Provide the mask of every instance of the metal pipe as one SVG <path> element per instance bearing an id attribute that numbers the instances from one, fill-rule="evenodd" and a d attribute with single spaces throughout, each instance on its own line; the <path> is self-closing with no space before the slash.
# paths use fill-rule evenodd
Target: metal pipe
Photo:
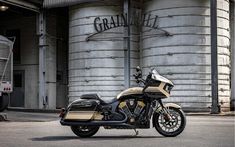
<path id="1" fill-rule="evenodd" d="M 123 120 L 119 121 L 107 121 L 101 120 L 103 121 L 94 121 L 86 122 L 80 121 L 76 121 L 70 122 L 72 121 L 66 121 L 62 118 L 60 121 L 61 125 L 66 125 L 70 126 L 77 125 L 95 126 L 102 126 L 106 125 L 111 126 L 132 126 L 128 124 L 126 124 L 126 123 L 128 119 L 127 115 L 124 112 L 120 111 L 125 117 Z"/>
<path id="2" fill-rule="evenodd" d="M 72 121 L 68 122 L 64 121 L 60 121 L 61 125 L 68 126 L 120 126 L 132 128 L 135 128 L 135 126 L 127 124 L 128 123 L 117 123 L 119 122 L 115 123 L 113 123 L 115 122 L 111 123 L 107 121 L 101 121 L 103 122 L 96 121 L 92 122 L 94 121 L 88 122 L 80 122 L 82 121 L 78 122 L 74 122 Z"/>
<path id="3" fill-rule="evenodd" d="M 127 16 L 127 24 L 124 28 L 124 76 L 125 84 L 125 88 L 129 88 L 130 86 L 130 23 L 129 25 L 130 19 L 130 0 L 124 0 L 124 7 L 123 5 L 124 10 L 124 14 L 128 15 Z"/>
<path id="4" fill-rule="evenodd" d="M 212 94 L 212 107 L 211 112 L 212 114 L 216 114 L 220 112 L 220 108 L 218 102 L 218 66 L 217 59 L 218 61 L 217 52 L 217 0 L 210 0 L 210 8 L 211 32 L 211 70 Z"/>
<path id="5" fill-rule="evenodd" d="M 39 37 L 39 109 L 45 108 L 47 104 L 46 100 L 45 85 L 45 59 L 46 41 L 46 25 L 45 12 L 41 11 L 39 15 L 38 16 L 38 23 L 39 29 L 38 27 Z"/>

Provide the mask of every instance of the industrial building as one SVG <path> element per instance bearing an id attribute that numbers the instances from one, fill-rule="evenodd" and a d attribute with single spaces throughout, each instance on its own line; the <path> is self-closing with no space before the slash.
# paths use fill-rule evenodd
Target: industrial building
<path id="1" fill-rule="evenodd" d="M 64 107 L 70 102 L 87 93 L 98 93 L 103 97 L 107 99 L 114 97 L 127 87 L 137 86 L 132 76 L 136 66 L 140 65 L 143 69 L 145 77 L 150 69 L 155 67 L 160 74 L 172 80 L 175 86 L 172 92 L 172 96 L 164 101 L 178 103 L 186 110 L 193 111 L 209 111 L 214 108 L 226 111 L 234 108 L 235 92 L 235 63 L 234 59 L 235 55 L 234 0 L 214 0 L 98 0 L 0 0 L 0 35 L 8 37 L 15 36 L 13 68 L 14 90 L 10 98 L 10 107 L 20 107 L 34 109 L 54 109 Z"/>

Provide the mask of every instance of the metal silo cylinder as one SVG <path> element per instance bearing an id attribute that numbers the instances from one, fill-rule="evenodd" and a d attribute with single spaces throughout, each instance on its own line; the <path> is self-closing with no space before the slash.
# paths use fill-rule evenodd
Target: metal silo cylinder
<path id="1" fill-rule="evenodd" d="M 143 27 L 142 29 L 143 33 L 142 38 L 142 55 L 141 60 L 145 75 L 146 75 L 150 67 L 156 67 L 160 74 L 170 79 L 174 82 L 175 86 L 172 92 L 172 96 L 167 101 L 180 103 L 184 107 L 193 110 L 207 110 L 208 106 L 211 106 L 211 68 L 210 55 L 211 51 L 210 40 L 210 0 L 153 0 L 146 0 L 144 3 L 144 13 L 151 13 L 151 15 L 158 15 L 158 28 L 169 32 L 172 36 L 156 36 L 155 33 L 159 33 L 159 30 L 153 30 L 149 31 Z M 218 52 L 219 82 L 219 88 L 223 88 L 225 97 L 229 96 L 229 80 L 224 81 L 223 79 L 229 79 L 229 60 L 230 60 L 228 47 L 229 41 L 229 29 L 228 31 L 229 24 L 228 1 L 224 0 L 218 0 L 218 47 Z M 222 95 L 221 90 L 219 94 L 220 98 Z M 223 83 L 226 83 L 226 86 L 222 86 Z"/>
<path id="2" fill-rule="evenodd" d="M 218 43 L 218 85 L 219 105 L 221 105 L 222 111 L 227 110 L 229 111 L 230 103 L 230 77 L 231 68 L 230 64 L 231 57 L 230 52 L 230 32 L 229 7 L 229 1 L 223 0 L 218 0 L 217 3 L 217 16 L 218 37 L 217 35 Z"/>
<path id="3" fill-rule="evenodd" d="M 7 38 L 0 35 L 0 81 L 2 77 L 3 76 L 3 81 L 10 81 L 11 79 L 11 65 L 10 67 L 12 60 L 11 62 L 11 58 L 9 58 L 8 64 L 6 68 L 5 74 L 3 75 L 2 76 L 5 66 L 6 66 L 10 51 L 11 51 L 12 43 L 13 42 L 7 39 Z"/>
<path id="4" fill-rule="evenodd" d="M 100 94 L 103 98 L 112 98 L 116 96 L 120 91 L 124 89 L 124 63 L 123 34 L 123 27 L 117 27 L 98 33 L 87 40 L 87 37 L 97 32 L 94 25 L 94 20 L 96 19 L 101 23 L 107 19 L 109 26 L 110 22 L 110 17 L 122 14 L 123 10 L 123 3 L 121 2 L 104 3 L 100 2 L 95 3 L 82 4 L 75 6 L 69 7 L 69 97 L 70 101 L 79 98 L 83 94 L 92 93 L 96 93 Z M 132 63 L 136 63 L 138 59 L 138 51 L 134 51 L 137 49 L 136 44 L 132 44 L 131 61 Z M 135 66 L 131 64 L 132 69 Z M 116 19 L 113 21 L 117 21 Z"/>

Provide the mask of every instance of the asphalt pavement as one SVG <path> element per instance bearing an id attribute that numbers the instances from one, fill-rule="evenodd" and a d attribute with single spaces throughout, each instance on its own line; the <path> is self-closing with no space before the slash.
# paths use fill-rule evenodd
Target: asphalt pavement
<path id="1" fill-rule="evenodd" d="M 73 134 L 69 127 L 60 126 L 58 114 L 52 113 L 38 113 L 16 112 L 7 112 L 9 121 L 0 122 L 0 147 L 74 147 L 234 147 L 235 116 L 221 116 L 199 115 L 193 115 L 187 116 L 187 122 L 186 127 L 183 133 L 176 137 L 170 138 L 164 137 L 157 133 L 157 132 L 154 128 L 143 130 L 139 130 L 139 135 L 135 137 L 135 132 L 132 130 L 118 130 L 114 129 L 108 130 L 101 128 L 95 136 L 90 138 L 79 138 Z"/>
<path id="2" fill-rule="evenodd" d="M 10 111 L 6 111 L 3 113 L 7 114 L 7 120 L 11 122 L 46 122 L 56 120 L 60 119 L 59 118 L 59 113 L 44 113 L 30 112 L 26 112 Z"/>

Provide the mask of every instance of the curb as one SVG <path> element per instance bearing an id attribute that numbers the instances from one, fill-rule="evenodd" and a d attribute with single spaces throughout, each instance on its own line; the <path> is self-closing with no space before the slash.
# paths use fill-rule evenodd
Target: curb
<path id="1" fill-rule="evenodd" d="M 232 112 L 223 112 L 218 114 L 204 113 L 185 113 L 187 117 L 188 116 L 235 116 L 235 112 L 234 111 Z"/>
<path id="2" fill-rule="evenodd" d="M 41 113 L 60 113 L 61 110 L 59 109 L 32 109 L 22 108 L 12 107 L 8 107 L 7 110 L 10 111 L 25 112 Z"/>

